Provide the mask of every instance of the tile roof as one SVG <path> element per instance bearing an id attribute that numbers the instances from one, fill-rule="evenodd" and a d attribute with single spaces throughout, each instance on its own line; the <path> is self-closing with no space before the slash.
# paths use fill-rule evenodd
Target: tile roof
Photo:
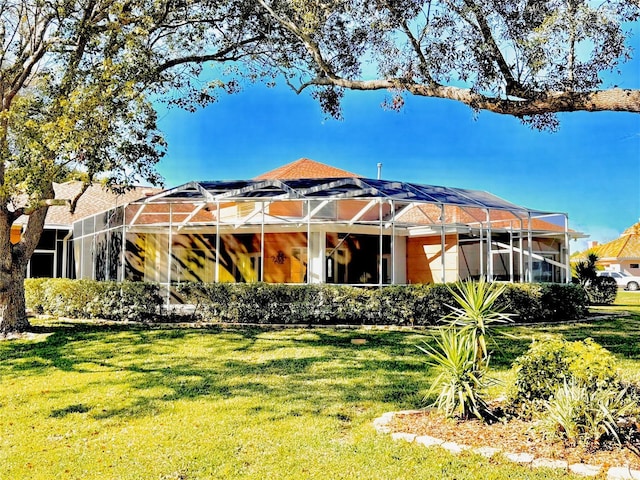
<path id="1" fill-rule="evenodd" d="M 640 221 L 625 230 L 619 238 L 603 244 L 594 246 L 587 250 L 575 255 L 580 257 L 585 256 L 590 253 L 594 253 L 598 256 L 600 260 L 611 259 L 640 259 Z"/>
<path id="2" fill-rule="evenodd" d="M 120 195 L 114 193 L 97 184 L 92 184 L 80 198 L 76 207 L 75 213 L 71 214 L 67 205 L 49 207 L 45 222 L 46 226 L 71 226 L 75 221 L 110 209 L 142 198 L 151 193 L 158 193 L 161 189 L 149 187 L 136 187 Z M 82 187 L 82 182 L 74 181 L 60 184 L 54 182 L 55 199 L 71 200 L 79 193 Z M 26 217 L 22 217 L 15 223 L 22 224 L 26 223 Z"/>
<path id="3" fill-rule="evenodd" d="M 305 157 L 257 176 L 254 180 L 272 180 L 295 179 L 326 178 L 343 178 L 360 177 L 362 176 L 331 166 L 306 158 Z"/>
<path id="4" fill-rule="evenodd" d="M 485 229 L 487 217 L 484 209 L 475 207 L 462 207 L 447 205 L 445 209 L 444 224 L 471 224 L 482 223 Z M 436 204 L 423 204 L 410 209 L 397 219 L 400 222 L 423 224 L 437 224 L 441 213 L 440 206 Z M 527 218 L 520 217 L 512 212 L 505 210 L 492 209 L 490 215 L 492 228 L 518 231 L 519 230 L 527 231 L 529 227 L 529 222 Z M 531 218 L 531 231 L 538 231 L 564 233 L 565 229 L 563 225 L 536 218 Z M 568 229 L 570 234 L 577 233 L 573 230 Z"/>

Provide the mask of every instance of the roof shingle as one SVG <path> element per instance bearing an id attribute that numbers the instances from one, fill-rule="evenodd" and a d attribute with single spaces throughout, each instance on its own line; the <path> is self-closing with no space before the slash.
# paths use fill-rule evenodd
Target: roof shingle
<path id="1" fill-rule="evenodd" d="M 306 158 L 305 157 L 267 172 L 255 177 L 255 180 L 272 180 L 295 179 L 326 178 L 344 178 L 361 177 L 361 176 L 347 171 Z"/>
<path id="2" fill-rule="evenodd" d="M 80 198 L 77 204 L 75 212 L 71 215 L 68 205 L 49 207 L 45 222 L 48 227 L 59 226 L 71 226 L 75 221 L 139 199 L 150 193 L 158 193 L 161 189 L 148 187 L 136 187 L 120 195 L 114 193 L 98 184 L 92 184 Z M 54 183 L 55 199 L 71 200 L 79 193 L 82 187 L 82 182 L 76 181 L 61 183 Z M 15 223 L 20 224 L 26 223 L 26 217 L 22 217 Z"/>
<path id="3" fill-rule="evenodd" d="M 619 259 L 640 259 L 640 221 L 625 230 L 619 238 L 603 244 L 592 247 L 586 251 L 575 255 L 581 258 L 589 253 L 595 253 L 600 260 Z"/>

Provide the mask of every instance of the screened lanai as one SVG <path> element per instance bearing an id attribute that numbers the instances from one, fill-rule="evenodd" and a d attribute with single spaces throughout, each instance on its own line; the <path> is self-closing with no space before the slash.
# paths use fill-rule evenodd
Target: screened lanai
<path id="1" fill-rule="evenodd" d="M 392 284 L 445 282 L 484 277 L 493 280 L 516 282 L 566 282 L 570 280 L 569 239 L 576 234 L 569 229 L 566 214 L 536 211 L 510 203 L 487 192 L 386 180 L 353 177 L 282 180 L 255 180 L 191 182 L 74 223 L 74 244 L 78 279 L 156 281 L 168 287 L 181 282 L 333 283 L 378 286 Z"/>

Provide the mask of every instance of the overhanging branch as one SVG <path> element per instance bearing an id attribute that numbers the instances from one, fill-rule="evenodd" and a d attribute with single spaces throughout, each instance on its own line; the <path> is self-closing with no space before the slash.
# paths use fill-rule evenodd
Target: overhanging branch
<path id="1" fill-rule="evenodd" d="M 420 96 L 455 100 L 463 103 L 477 110 L 485 110 L 500 114 L 512 115 L 518 117 L 573 111 L 586 111 L 590 112 L 607 111 L 620 111 L 636 113 L 640 113 L 640 90 L 622 89 L 618 88 L 585 92 L 551 91 L 538 93 L 534 99 L 509 99 L 492 97 L 480 94 L 469 89 L 449 86 L 430 86 L 399 79 L 354 80 L 342 78 L 323 77 L 317 77 L 298 88 L 298 93 L 310 86 L 335 86 L 353 90 L 382 90 L 397 89 L 404 90 L 416 96 Z"/>
<path id="2" fill-rule="evenodd" d="M 238 42 L 235 44 L 225 49 L 222 49 L 214 53 L 202 55 L 192 55 L 173 59 L 162 64 L 156 68 L 156 73 L 160 73 L 179 65 L 183 65 L 189 63 L 203 63 L 211 61 L 233 61 L 238 60 L 247 55 L 246 53 L 231 55 L 233 52 L 237 52 L 240 47 L 244 47 L 253 43 L 256 43 L 265 38 L 263 35 L 258 35 Z"/>

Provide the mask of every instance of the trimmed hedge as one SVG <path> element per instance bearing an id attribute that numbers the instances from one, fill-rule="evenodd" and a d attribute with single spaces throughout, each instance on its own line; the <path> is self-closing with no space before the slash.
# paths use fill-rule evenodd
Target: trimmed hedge
<path id="1" fill-rule="evenodd" d="M 337 285 L 294 285 L 251 283 L 242 284 L 224 283 L 192 283 L 178 285 L 178 291 L 187 303 L 196 304 L 196 315 L 207 320 L 235 323 L 323 324 L 434 325 L 450 312 L 448 305 L 453 305 L 454 301 L 446 285 L 442 284 L 392 286 L 380 288 L 365 288 Z M 497 307 L 515 315 L 515 321 L 520 323 L 549 322 L 580 318 L 586 314 L 588 300 L 583 288 L 577 285 L 549 284 L 508 284 L 504 295 L 499 299 Z"/>
<path id="2" fill-rule="evenodd" d="M 34 312 L 73 318 L 99 318 L 111 320 L 122 320 L 143 321 L 152 319 L 161 313 L 162 301 L 158 284 L 138 282 L 103 282 L 87 280 L 55 279 L 26 279 L 25 284 L 25 296 L 27 308 L 31 308 Z"/>
<path id="3" fill-rule="evenodd" d="M 582 318 L 587 312 L 588 298 L 583 287 L 573 284 L 538 283 L 534 284 L 509 284 L 504 294 L 498 299 L 496 306 L 516 315 L 515 322 L 522 323 L 544 322 Z"/>
<path id="4" fill-rule="evenodd" d="M 176 292 L 186 303 L 196 305 L 195 316 L 200 319 L 230 323 L 321 325 L 326 324 L 367 325 L 435 325 L 451 311 L 448 305 L 455 304 L 446 284 L 388 286 L 381 288 L 365 288 L 327 284 L 298 285 L 255 283 L 187 283 L 176 286 Z M 159 286 L 153 283 L 135 282 L 103 282 L 84 280 L 54 279 L 29 279 L 24 282 L 27 307 L 38 313 L 77 318 L 101 318 L 115 320 L 149 321 L 157 317 L 162 322 L 168 312 L 163 312 Z M 496 305 L 515 316 L 515 322 L 548 322 L 580 318 L 586 313 L 588 300 L 583 288 L 578 285 L 544 284 L 508 284 L 505 292 Z"/>
<path id="5" fill-rule="evenodd" d="M 618 286 L 614 278 L 608 277 L 597 277 L 584 287 L 591 304 L 600 305 L 610 305 L 614 303 L 618 290 Z"/>

